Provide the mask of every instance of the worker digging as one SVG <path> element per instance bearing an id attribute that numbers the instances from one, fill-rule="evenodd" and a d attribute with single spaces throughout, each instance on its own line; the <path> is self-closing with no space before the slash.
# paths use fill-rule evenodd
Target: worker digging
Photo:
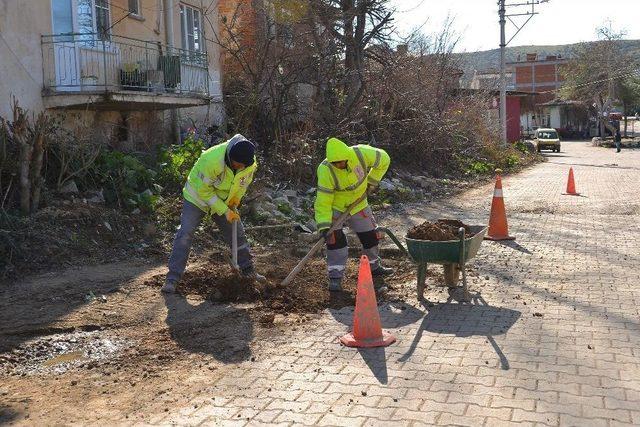
<path id="1" fill-rule="evenodd" d="M 382 265 L 379 255 L 379 238 L 375 221 L 367 199 L 367 193 L 375 190 L 389 167 L 391 158 L 384 150 L 366 145 L 357 145 L 350 147 L 337 138 L 329 138 L 326 147 L 326 158 L 319 165 L 317 171 L 317 193 L 315 203 L 315 217 L 319 234 L 324 238 L 327 248 L 327 266 L 330 292 L 342 291 L 342 281 L 348 256 L 347 240 L 339 218 L 348 211 L 346 221 L 351 229 L 356 233 L 363 247 L 364 254 L 368 257 L 373 277 L 392 274 L 393 270 Z"/>
<path id="2" fill-rule="evenodd" d="M 255 271 L 249 244 L 245 237 L 244 228 L 237 210 L 257 169 L 254 144 L 238 133 L 228 141 L 210 148 L 202 153 L 190 172 L 183 190 L 184 202 L 179 228 L 175 238 L 168 264 L 169 271 L 162 289 L 166 293 L 176 293 L 176 286 L 184 274 L 195 231 L 206 214 L 211 213 L 213 219 L 222 232 L 225 242 L 234 249 L 234 261 L 242 276 L 255 280 L 264 281 L 264 277 Z"/>

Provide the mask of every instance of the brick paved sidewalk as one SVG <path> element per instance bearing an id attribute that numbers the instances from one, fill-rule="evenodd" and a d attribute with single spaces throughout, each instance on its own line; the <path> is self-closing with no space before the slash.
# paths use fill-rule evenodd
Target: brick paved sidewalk
<path id="1" fill-rule="evenodd" d="M 399 338 L 397 343 L 387 348 L 361 351 L 339 346 L 336 337 L 349 329 L 351 310 L 329 313 L 310 325 L 255 350 L 258 360 L 229 368 L 210 390 L 217 396 L 212 403 L 201 396 L 194 398 L 197 409 L 154 417 L 154 422 L 263 423 L 338 425 L 436 424 L 441 425 L 640 425 L 640 330 L 639 326 L 640 280 L 639 256 L 640 215 L 640 151 L 625 151 L 620 155 L 582 143 L 564 143 L 565 153 L 550 156 L 549 162 L 504 181 L 511 230 L 518 240 L 507 244 L 485 242 L 475 263 L 479 274 L 470 287 L 478 296 L 473 305 L 447 304 L 443 295 L 430 288 L 426 296 L 438 303 L 433 307 L 389 305 L 382 309 L 383 324 Z M 406 224 L 457 210 L 469 221 L 486 221 L 491 189 L 485 187 L 468 193 L 458 205 L 433 206 L 413 215 Z M 569 164 L 574 165 L 578 188 L 586 197 L 562 196 Z"/>
<path id="2" fill-rule="evenodd" d="M 382 308 L 383 326 L 397 336 L 398 342 L 384 349 L 358 350 L 340 346 L 336 338 L 350 328 L 351 309 L 329 312 L 272 340 L 255 340 L 251 351 L 256 360 L 222 366 L 213 373 L 194 366 L 192 377 L 168 374 L 167 382 L 175 383 L 174 394 L 183 400 L 169 405 L 165 411 L 150 403 L 133 414 L 111 413 L 113 423 L 254 425 L 258 424 L 359 425 L 488 425 L 612 426 L 640 424 L 640 270 L 638 266 L 640 247 L 640 151 L 625 150 L 617 156 L 613 151 L 590 147 L 585 143 L 563 143 L 564 153 L 549 155 L 549 162 L 503 180 L 510 228 L 518 240 L 510 243 L 485 242 L 473 264 L 476 274 L 471 277 L 470 289 L 476 297 L 470 306 L 447 301 L 446 292 L 428 287 L 426 295 L 436 306 L 389 304 Z M 403 219 L 387 218 L 398 231 L 425 219 L 459 215 L 468 222 L 486 223 L 491 197 L 491 185 L 470 191 L 458 200 L 427 207 Z M 585 197 L 562 196 L 569 164 L 574 165 L 578 189 Z M 87 402 L 85 420 L 94 410 L 96 423 L 103 423 L 110 409 Z"/>

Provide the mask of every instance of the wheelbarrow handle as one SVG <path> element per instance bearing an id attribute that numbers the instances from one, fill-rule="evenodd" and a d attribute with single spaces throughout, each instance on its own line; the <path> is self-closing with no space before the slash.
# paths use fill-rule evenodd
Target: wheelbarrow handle
<path id="1" fill-rule="evenodd" d="M 386 233 L 391 239 L 398 247 L 404 255 L 408 255 L 408 253 L 405 247 L 404 246 L 397 237 L 393 234 L 391 230 L 385 227 L 377 227 L 376 230 L 377 231 Z"/>
<path id="2" fill-rule="evenodd" d="M 470 295 L 468 289 L 466 274 L 465 263 L 465 259 L 466 253 L 465 249 L 466 243 L 465 236 L 466 238 L 466 231 L 464 227 L 460 227 L 458 232 L 460 240 L 459 264 L 460 269 L 462 274 L 463 284 L 463 300 L 469 303 L 470 299 Z"/>
<path id="3" fill-rule="evenodd" d="M 464 227 L 460 227 L 458 231 L 458 235 L 460 240 L 459 251 L 459 264 L 461 268 L 464 268 L 465 260 L 465 243 L 466 231 Z"/>

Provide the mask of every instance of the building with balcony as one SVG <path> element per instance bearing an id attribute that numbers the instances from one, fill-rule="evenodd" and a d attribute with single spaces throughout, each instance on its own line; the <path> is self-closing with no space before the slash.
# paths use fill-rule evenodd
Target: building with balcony
<path id="1" fill-rule="evenodd" d="M 46 110 L 61 114 L 64 120 L 75 126 L 83 124 L 91 128 L 98 124 L 105 139 L 114 144 L 149 145 L 168 135 L 176 136 L 178 127 L 194 122 L 202 126 L 219 123 L 223 115 L 219 50 L 212 35 L 217 29 L 217 2 L 198 0 L 38 0 L 26 2 L 0 0 L 0 116 L 10 117 L 11 96 L 15 96 L 22 107 L 35 112 Z"/>

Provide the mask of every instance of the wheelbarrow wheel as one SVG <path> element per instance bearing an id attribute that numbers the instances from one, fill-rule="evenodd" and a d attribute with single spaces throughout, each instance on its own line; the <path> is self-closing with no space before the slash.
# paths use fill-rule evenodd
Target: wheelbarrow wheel
<path id="1" fill-rule="evenodd" d="M 459 281 L 460 277 L 460 267 L 456 264 L 443 264 L 444 274 L 444 278 L 445 284 L 449 287 L 456 287 Z"/>

